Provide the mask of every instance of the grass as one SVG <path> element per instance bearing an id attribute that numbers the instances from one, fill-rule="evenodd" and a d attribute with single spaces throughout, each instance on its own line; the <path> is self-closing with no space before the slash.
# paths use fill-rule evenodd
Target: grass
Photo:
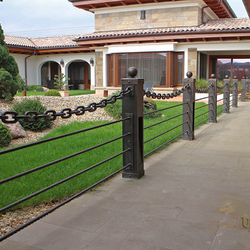
<path id="1" fill-rule="evenodd" d="M 122 134 L 122 123 L 117 123 L 106 127 L 100 128 L 39 145 L 17 151 L 0 156 L 1 161 L 0 172 L 0 179 L 3 179 L 61 158 L 104 142 L 119 136 Z M 109 144 L 53 165 L 4 184 L 0 185 L 1 200 L 0 201 L 0 207 L 3 207 L 11 203 L 35 192 L 95 164 L 108 158 L 122 151 L 122 139 Z M 59 199 L 76 193 L 104 178 L 122 167 L 122 155 L 89 171 L 75 178 L 45 192 L 23 203 L 22 206 L 29 204 L 33 205 L 45 201 L 50 201 L 54 199 Z M 44 139 L 60 135 L 106 123 L 107 122 L 85 122 L 83 123 L 76 122 L 62 126 L 54 130 L 43 138 Z M 145 130 L 144 135 L 144 141 L 170 128 L 182 123 L 182 117 L 161 124 Z M 177 135 L 182 133 L 182 128 L 180 127 L 144 145 L 144 154 L 145 154 Z M 182 113 L 182 106 L 167 110 L 162 112 L 162 117 L 151 119 L 144 119 L 144 127 L 145 127 L 168 118 Z M 160 109 L 178 104 L 175 102 L 173 103 L 160 101 L 157 104 L 159 110 Z M 197 119 L 196 124 L 206 119 L 207 113 Z M 196 115 L 200 114 L 206 111 L 206 107 L 197 110 Z M 197 103 L 197 107 L 205 104 Z"/>
<path id="2" fill-rule="evenodd" d="M 82 95 L 95 94 L 95 91 L 93 90 L 69 90 L 69 96 Z M 26 96 L 41 96 L 45 95 L 46 92 L 42 91 L 26 91 Z M 20 92 L 15 95 L 16 96 L 22 96 L 22 92 Z"/>

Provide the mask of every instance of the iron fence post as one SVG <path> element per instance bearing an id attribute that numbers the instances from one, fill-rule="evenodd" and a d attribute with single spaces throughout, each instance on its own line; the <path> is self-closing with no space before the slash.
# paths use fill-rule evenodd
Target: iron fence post
<path id="1" fill-rule="evenodd" d="M 232 103 L 232 107 L 238 107 L 238 79 L 236 79 L 236 75 L 233 80 L 233 85 L 232 89 L 233 87 L 232 91 L 233 95 Z"/>
<path id="2" fill-rule="evenodd" d="M 215 74 L 212 74 L 210 79 L 208 80 L 210 88 L 209 89 L 209 122 L 212 123 L 217 123 L 217 79 L 215 78 Z"/>
<path id="3" fill-rule="evenodd" d="M 144 94 L 143 89 L 144 79 L 136 78 L 135 77 L 137 74 L 137 68 L 131 67 L 128 71 L 128 75 L 132 78 L 125 78 L 121 80 L 122 84 L 122 89 L 125 90 L 129 85 L 133 91 L 122 100 L 122 117 L 131 119 L 123 121 L 123 134 L 130 133 L 130 136 L 125 137 L 123 140 L 123 150 L 130 149 L 130 151 L 126 152 L 123 156 L 123 166 L 130 164 L 132 165 L 125 169 L 122 174 L 122 178 L 130 178 L 137 179 L 141 178 L 144 174 L 144 166 L 143 133 L 143 96 Z"/>
<path id="4" fill-rule="evenodd" d="M 246 88 L 246 80 L 244 76 L 241 81 L 242 86 L 241 93 L 241 101 L 244 102 L 245 102 Z"/>
<path id="5" fill-rule="evenodd" d="M 223 84 L 225 85 L 224 89 L 223 100 L 223 113 L 229 113 L 230 99 L 230 80 L 228 74 L 227 76 L 226 74 L 225 79 L 223 79 Z"/>
<path id="6" fill-rule="evenodd" d="M 249 84 L 250 80 L 249 77 L 246 77 L 246 92 L 249 92 Z"/>
<path id="7" fill-rule="evenodd" d="M 183 103 L 188 103 L 183 105 L 183 133 L 184 133 L 182 137 L 183 140 L 193 140 L 194 138 L 194 116 L 195 96 L 195 83 L 196 79 L 192 78 L 192 72 L 188 71 L 186 75 L 187 75 L 188 78 L 184 78 L 183 81 L 183 87 L 187 86 L 185 85 L 189 85 L 189 86 L 183 93 Z"/>

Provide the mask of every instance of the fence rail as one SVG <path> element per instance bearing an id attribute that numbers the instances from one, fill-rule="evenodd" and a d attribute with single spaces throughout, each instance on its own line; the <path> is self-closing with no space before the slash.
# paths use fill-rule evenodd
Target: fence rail
<path id="1" fill-rule="evenodd" d="M 48 110 L 43 114 L 39 114 L 33 111 L 26 112 L 25 115 L 19 115 L 15 112 L 9 111 L 0 114 L 0 119 L 4 123 L 14 123 L 21 119 L 24 119 L 29 122 L 35 122 L 42 118 L 49 120 L 54 120 L 58 117 L 64 119 L 69 118 L 73 115 L 84 115 L 85 111 L 93 112 L 98 108 L 105 108 L 108 104 L 113 105 L 118 99 L 122 99 L 122 119 L 108 123 L 47 139 L 21 146 L 0 151 L 0 155 L 4 155 L 9 153 L 52 141 L 104 127 L 118 123 L 122 123 L 122 135 L 88 148 L 42 165 L 4 179 L 0 180 L 0 185 L 2 185 L 50 166 L 76 156 L 90 151 L 116 141 L 122 140 L 122 151 L 111 156 L 70 176 L 67 177 L 12 203 L 0 208 L 0 214 L 42 193 L 89 171 L 119 156 L 123 156 L 123 165 L 113 173 L 87 188 L 79 192 L 60 204 L 34 219 L 0 238 L 0 242 L 51 212 L 87 191 L 121 171 L 124 178 L 133 178 L 140 179 L 144 174 L 144 158 L 163 147 L 181 137 L 183 140 L 193 140 L 195 128 L 206 122 L 217 123 L 217 114 L 230 112 L 230 107 L 238 107 L 238 79 L 233 79 L 232 85 L 230 85 L 230 80 L 227 76 L 223 81 L 223 86 L 217 86 L 217 81 L 212 74 L 207 88 L 198 90 L 195 86 L 196 81 L 192 76 L 191 72 L 187 72 L 187 78 L 183 79 L 183 88 L 172 93 L 164 94 L 158 93 L 144 92 L 143 88 L 144 80 L 139 78 L 135 78 L 137 71 L 135 68 L 129 68 L 129 78 L 122 79 L 122 90 L 118 95 L 114 95 L 107 99 L 103 99 L 98 103 L 90 103 L 87 107 L 79 106 L 74 110 L 66 108 L 59 112 L 52 110 Z M 183 101 L 179 104 L 146 113 L 143 113 L 143 101 L 144 97 L 160 100 L 172 99 L 183 94 Z M 143 118 L 151 114 L 168 111 L 176 108 L 182 108 L 182 112 L 173 116 L 144 127 Z M 151 150 L 145 154 L 144 149 L 144 145 L 178 128 L 182 128 L 181 132 Z M 146 140 L 144 138 L 144 131 L 180 118 L 182 118 L 182 122 L 157 134 Z M 242 84 L 241 101 L 245 101 L 245 95 L 249 87 L 250 79 L 242 79 Z M 195 93 L 207 93 L 205 97 L 195 99 Z M 223 98 L 217 99 L 221 94 L 217 94 L 217 89 L 224 89 Z M 194 114 L 201 109 L 208 109 L 200 114 Z M 204 116 L 205 119 L 195 124 L 196 120 Z M 201 101 L 208 102 L 197 107 L 197 103 Z M 232 88 L 232 94 L 230 94 L 230 88 Z M 223 101 L 223 105 L 218 103 Z"/>

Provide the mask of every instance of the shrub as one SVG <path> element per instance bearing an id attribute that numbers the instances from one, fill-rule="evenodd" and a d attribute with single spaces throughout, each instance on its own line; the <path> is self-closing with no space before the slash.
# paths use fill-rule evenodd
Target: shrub
<path id="1" fill-rule="evenodd" d="M 196 88 L 199 89 L 206 89 L 209 85 L 208 81 L 206 81 L 206 80 L 202 78 L 202 79 L 196 81 Z"/>
<path id="2" fill-rule="evenodd" d="M 37 85 L 30 85 L 28 88 L 29 91 L 35 91 L 38 89 L 36 88 L 41 88 L 41 86 Z"/>
<path id="3" fill-rule="evenodd" d="M 153 111 L 156 110 L 157 110 L 157 106 L 156 101 L 153 100 L 149 98 L 148 97 L 145 101 L 144 99 L 144 113 L 148 113 Z M 154 112 L 156 113 L 152 113 L 145 116 L 146 119 L 152 118 L 156 118 L 161 116 L 162 115 L 161 112 Z"/>
<path id="4" fill-rule="evenodd" d="M 54 85 L 61 90 L 68 90 L 68 80 L 70 80 L 70 78 L 66 78 L 66 75 L 62 73 L 58 74 L 60 75 L 55 75 L 54 80 L 55 80 Z"/>
<path id="5" fill-rule="evenodd" d="M 14 58 L 14 57 L 9 54 L 9 51 L 5 44 L 3 31 L 0 24 L 0 99 L 11 100 L 12 100 L 15 94 L 16 94 L 19 87 L 18 83 L 17 78 L 19 71 L 17 64 Z"/>
<path id="6" fill-rule="evenodd" d="M 41 87 L 39 87 L 35 90 L 38 91 L 42 92 L 43 90 L 43 88 Z"/>
<path id="7" fill-rule="evenodd" d="M 35 111 L 39 113 L 37 114 L 42 114 L 46 111 L 46 107 L 42 105 L 42 104 L 38 98 L 37 98 L 33 100 L 31 99 L 24 99 L 22 102 L 14 104 L 13 106 L 13 110 L 17 112 L 19 115 L 23 115 L 28 111 Z M 40 131 L 41 131 L 46 128 L 50 128 L 52 125 L 53 124 L 52 121 L 47 121 L 43 118 L 39 119 L 35 122 L 28 122 L 23 119 L 18 120 L 25 130 Z"/>
<path id="8" fill-rule="evenodd" d="M 19 73 L 17 76 L 18 90 L 19 92 L 24 90 L 28 90 L 28 89 L 26 82 L 22 78 Z"/>
<path id="9" fill-rule="evenodd" d="M 121 119 L 122 117 L 122 100 L 117 100 L 114 104 L 110 104 L 105 107 L 104 110 L 108 112 L 113 118 L 117 119 Z M 157 105 L 155 101 L 151 99 L 146 99 L 146 102 L 144 102 L 144 113 L 147 113 L 152 111 L 157 110 Z M 146 120 L 148 118 L 154 118 L 158 117 L 162 115 L 160 112 L 156 112 L 156 113 L 149 114 L 145 116 Z M 121 92 L 119 91 L 115 93 L 113 94 L 116 95 L 117 95 Z"/>
<path id="10" fill-rule="evenodd" d="M 1 123 L 0 124 L 0 148 L 2 148 L 8 146 L 10 142 L 12 139 L 12 137 L 7 127 Z"/>
<path id="11" fill-rule="evenodd" d="M 45 96 L 61 96 L 59 92 L 57 90 L 53 89 L 50 90 L 45 93 Z"/>

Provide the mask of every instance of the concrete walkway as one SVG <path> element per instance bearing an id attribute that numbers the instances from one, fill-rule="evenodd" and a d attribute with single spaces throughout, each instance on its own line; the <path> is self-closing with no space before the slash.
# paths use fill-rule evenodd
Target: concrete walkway
<path id="1" fill-rule="evenodd" d="M 176 250 L 205 250 L 212 249 L 239 250 L 250 249 L 250 228 L 243 228 L 242 217 L 250 218 L 250 102 L 239 103 L 239 108 L 233 108 L 230 114 L 223 114 L 219 119 L 217 124 L 206 124 L 196 131 L 196 139 L 192 141 L 180 141 L 171 145 L 168 149 L 152 156 L 145 161 L 146 175 L 139 180 L 122 179 L 120 174 L 103 185 L 73 201 L 1 243 L 0 249 L 35 250 L 41 249 L 52 250 L 97 250 L 165 250 L 169 249 Z M 247 219 L 244 226 L 249 227 Z"/>

